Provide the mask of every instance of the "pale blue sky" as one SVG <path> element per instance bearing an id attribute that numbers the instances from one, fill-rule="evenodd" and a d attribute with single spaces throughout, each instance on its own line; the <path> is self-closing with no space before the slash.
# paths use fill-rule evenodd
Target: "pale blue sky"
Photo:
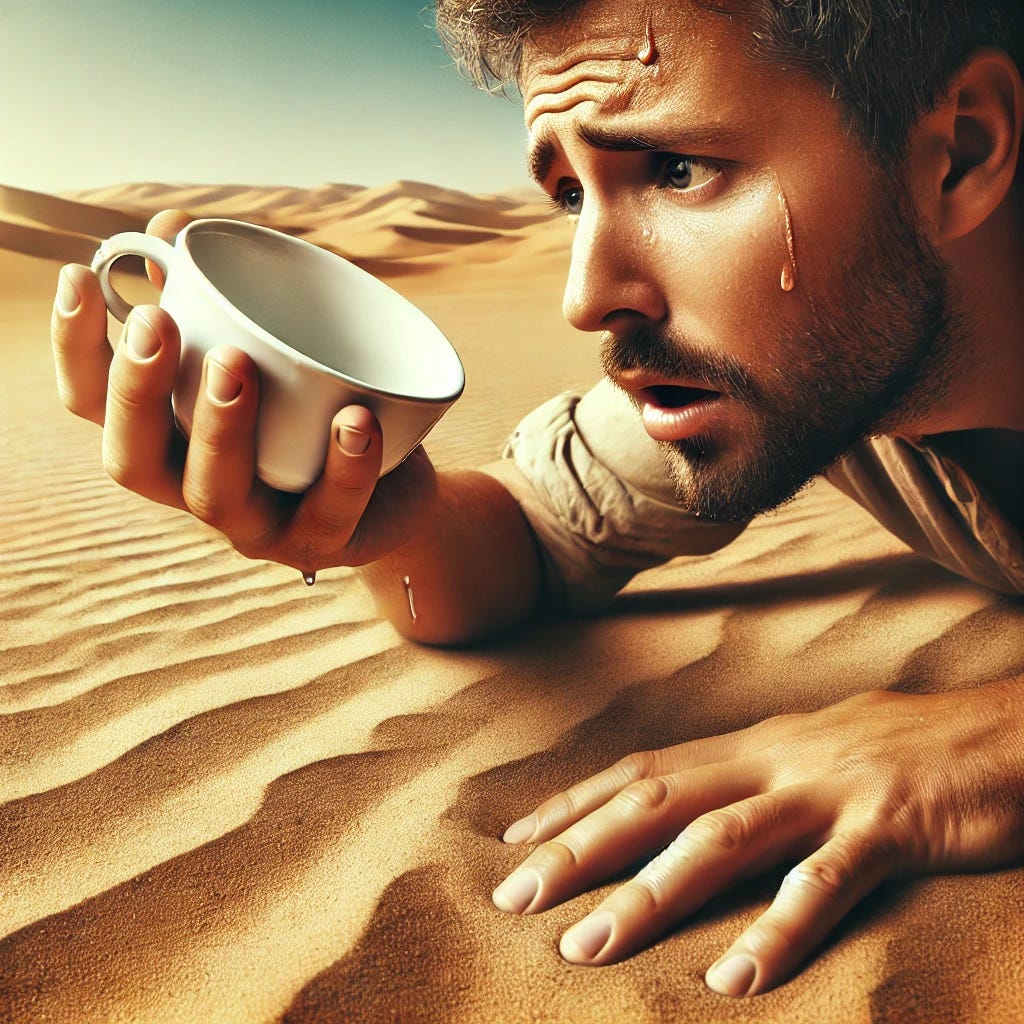
<path id="1" fill-rule="evenodd" d="M 307 186 L 329 181 L 376 185 L 403 177 L 474 191 L 494 191 L 527 184 L 524 161 L 525 135 L 519 103 L 481 94 L 459 75 L 437 40 L 429 10 L 418 0 L 0 0 L 0 183 L 54 192 L 134 181 L 221 182 Z"/>

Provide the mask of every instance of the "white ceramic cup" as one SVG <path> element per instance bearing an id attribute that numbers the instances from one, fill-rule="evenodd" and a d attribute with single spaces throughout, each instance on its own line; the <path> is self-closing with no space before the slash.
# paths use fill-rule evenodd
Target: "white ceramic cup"
<path id="1" fill-rule="evenodd" d="M 221 344 L 244 350 L 257 364 L 260 375 L 260 405 L 257 432 L 257 473 L 267 484 L 285 491 L 304 491 L 318 478 L 324 464 L 333 416 L 346 405 L 361 404 L 377 415 L 383 429 L 383 475 L 404 461 L 464 390 L 464 372 L 457 353 L 438 328 L 412 303 L 372 276 L 334 253 L 276 231 L 234 220 L 204 219 L 188 223 L 172 245 L 155 236 L 134 232 L 117 234 L 101 245 L 93 261 L 109 310 L 124 322 L 132 309 L 108 279 L 112 265 L 124 255 L 140 255 L 161 267 L 166 279 L 159 303 L 176 321 L 182 340 L 181 361 L 173 392 L 173 411 L 182 429 L 189 435 L 205 352 Z"/>

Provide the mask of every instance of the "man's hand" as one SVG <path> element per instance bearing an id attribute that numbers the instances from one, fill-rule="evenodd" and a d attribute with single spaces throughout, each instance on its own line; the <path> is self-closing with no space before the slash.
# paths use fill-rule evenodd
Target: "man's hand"
<path id="1" fill-rule="evenodd" d="M 405 542 L 435 506 L 437 486 L 433 468 L 422 447 L 378 483 L 382 454 L 381 426 L 367 409 L 353 405 L 336 414 L 323 474 L 304 496 L 284 494 L 268 487 L 255 477 L 255 429 L 260 384 L 254 363 L 239 350 L 218 348 L 207 356 L 190 439 L 187 444 L 175 426 L 170 397 L 179 359 L 179 335 L 173 320 L 158 306 L 137 307 L 129 319 L 119 344 L 112 349 L 106 338 L 107 312 L 97 279 L 88 268 L 72 265 L 62 269 L 52 320 L 52 339 L 61 399 L 72 412 L 103 426 L 103 460 L 108 473 L 123 486 L 155 501 L 188 511 L 221 531 L 246 556 L 280 562 L 306 572 L 339 565 L 359 565 L 376 560 Z M 191 218 L 179 211 L 165 211 L 151 220 L 148 231 L 170 241 Z M 160 271 L 150 266 L 150 275 L 159 279 Z"/>
<path id="2" fill-rule="evenodd" d="M 971 691 L 922 696 L 870 691 L 815 713 L 781 716 L 742 731 L 632 756 L 549 800 L 507 830 L 504 841 L 541 843 L 493 895 L 497 907 L 525 914 L 545 910 L 622 871 L 647 854 L 657 857 L 561 938 L 560 952 L 571 963 L 605 965 L 637 952 L 737 880 L 795 861 L 772 904 L 706 973 L 710 988 L 734 996 L 762 993 L 787 979 L 855 904 L 886 878 L 909 874 L 986 869 L 1024 857 L 1024 680 Z"/>

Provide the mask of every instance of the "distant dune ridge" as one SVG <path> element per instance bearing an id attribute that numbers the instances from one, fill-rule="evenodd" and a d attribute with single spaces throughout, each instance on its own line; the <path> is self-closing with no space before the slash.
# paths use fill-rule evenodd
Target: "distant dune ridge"
<path id="1" fill-rule="evenodd" d="M 342 254 L 382 277 L 424 272 L 439 260 L 450 262 L 454 252 L 471 245 L 458 258 L 491 263 L 512 256 L 530 256 L 564 247 L 564 230 L 540 193 L 525 189 L 502 194 L 474 195 L 419 182 L 400 181 L 370 189 L 337 183 L 312 189 L 227 186 L 199 186 L 177 187 L 152 184 L 115 187 L 71 194 L 67 198 L 88 204 L 97 204 L 135 216 L 144 224 L 154 207 L 154 201 L 204 216 L 235 217 L 291 233 Z"/>
<path id="2" fill-rule="evenodd" d="M 545 797 L 629 752 L 743 727 L 773 714 L 813 709 L 866 689 L 955 690 L 1024 671 L 1024 605 L 970 585 L 913 555 L 837 492 L 819 483 L 716 555 L 677 561 L 637 578 L 608 614 L 590 622 L 544 623 L 495 646 L 457 652 L 415 648 L 379 619 L 352 570 L 324 570 L 311 590 L 289 568 L 244 560 L 210 529 L 117 488 L 101 471 L 99 431 L 62 410 L 54 384 L 46 329 L 60 259 L 87 259 L 104 233 L 140 227 L 162 207 L 271 224 L 347 255 L 416 301 L 454 341 L 467 368 L 467 391 L 427 441 L 440 468 L 469 467 L 494 458 L 519 416 L 561 388 L 585 389 L 600 376 L 592 340 L 567 327 L 559 310 L 572 230 L 530 194 L 475 196 L 403 181 L 382 188 L 125 185 L 57 198 L 0 188 L 3 390 L 0 406 L 0 1020 L 14 1022 L 544 1022 L 768 1021 L 789 1024 L 1020 1022 L 1024 973 L 1019 951 L 1024 869 L 887 885 L 857 910 L 805 974 L 748 1004 L 723 1000 L 704 989 L 703 971 L 772 897 L 784 869 L 735 888 L 650 950 L 608 970 L 569 967 L 556 954 L 559 934 L 598 902 L 605 888 L 521 921 L 496 912 L 488 894 L 523 855 L 499 842 L 502 829 Z"/>

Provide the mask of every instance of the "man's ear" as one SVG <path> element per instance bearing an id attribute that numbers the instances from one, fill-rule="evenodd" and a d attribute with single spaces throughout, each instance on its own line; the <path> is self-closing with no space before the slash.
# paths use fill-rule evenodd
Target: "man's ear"
<path id="1" fill-rule="evenodd" d="M 1018 67 L 1004 51 L 983 48 L 972 53 L 937 106 L 921 118 L 911 135 L 911 160 L 915 165 L 919 199 L 925 204 L 928 219 L 934 223 L 938 242 L 950 242 L 971 232 L 987 219 L 1009 192 L 1016 174 L 1024 114 L 1024 87 Z"/>

